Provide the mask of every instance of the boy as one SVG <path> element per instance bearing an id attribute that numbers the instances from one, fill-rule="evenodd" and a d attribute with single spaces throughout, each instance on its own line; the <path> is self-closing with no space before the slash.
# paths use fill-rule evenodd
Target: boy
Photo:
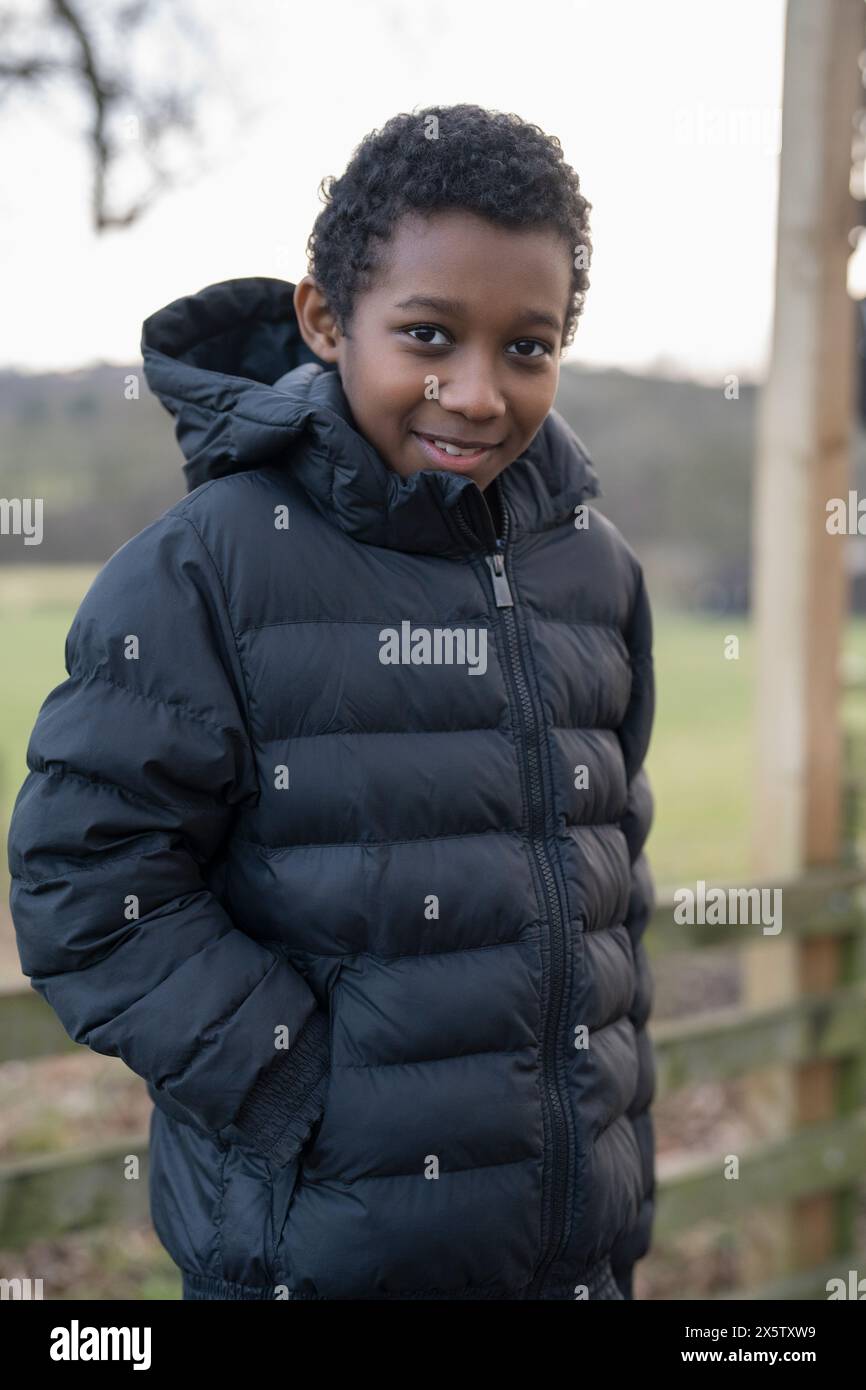
<path id="1" fill-rule="evenodd" d="M 167 306 L 143 325 L 147 381 L 174 416 L 190 494 L 113 554 L 85 597 L 66 642 L 68 679 L 46 698 L 34 731 L 9 836 L 13 911 L 23 968 L 77 1041 L 122 1059 L 146 1080 L 153 1102 L 149 1186 L 154 1224 L 192 1299 L 631 1299 L 633 1265 L 648 1249 L 654 1199 L 650 979 L 641 936 L 654 900 L 644 852 L 653 806 L 643 767 L 654 713 L 651 618 L 640 565 L 614 526 L 585 503 L 601 489 L 581 443 L 551 407 L 588 281 L 588 205 L 557 141 L 515 117 L 464 105 L 397 116 L 360 144 L 309 238 L 310 271 L 296 287 L 262 277 L 227 281 Z"/>

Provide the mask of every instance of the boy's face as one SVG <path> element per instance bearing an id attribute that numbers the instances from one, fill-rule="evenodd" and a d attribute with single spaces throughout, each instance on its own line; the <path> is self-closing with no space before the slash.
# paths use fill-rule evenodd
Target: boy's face
<path id="1" fill-rule="evenodd" d="M 303 339 L 323 361 L 336 362 L 355 422 L 389 467 L 403 476 L 432 467 L 470 476 L 482 489 L 524 452 L 551 409 L 558 385 L 562 330 L 571 292 L 572 261 L 566 241 L 553 229 L 511 230 L 459 209 L 423 216 L 408 213 L 397 223 L 373 285 L 356 299 L 349 337 L 340 332 L 316 283 L 306 275 L 295 288 L 294 303 Z M 472 450 L 466 457 L 449 455 L 436 446 L 436 440 Z"/>

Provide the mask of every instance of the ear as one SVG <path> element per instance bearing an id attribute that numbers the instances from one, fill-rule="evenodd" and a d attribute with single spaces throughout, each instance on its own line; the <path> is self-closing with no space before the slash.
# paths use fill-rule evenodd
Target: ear
<path id="1" fill-rule="evenodd" d="M 338 359 L 338 349 L 342 335 L 322 291 L 311 275 L 305 275 L 294 288 L 293 304 L 300 331 L 305 343 L 323 361 L 335 363 Z"/>

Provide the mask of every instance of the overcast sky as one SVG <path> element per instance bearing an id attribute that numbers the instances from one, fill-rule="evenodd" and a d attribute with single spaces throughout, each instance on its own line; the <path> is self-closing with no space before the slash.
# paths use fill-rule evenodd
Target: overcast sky
<path id="1" fill-rule="evenodd" d="M 127 362 L 138 358 L 141 320 L 165 303 L 220 279 L 261 274 L 296 280 L 306 272 L 304 244 L 320 205 L 316 187 L 326 173 L 340 174 L 361 136 L 397 112 L 429 104 L 464 101 L 515 112 L 559 137 L 593 207 L 591 287 L 570 360 L 717 379 L 732 370 L 750 379 L 764 375 L 770 328 L 783 56 L 784 0 L 615 0 L 479 0 L 438 0 L 432 7 L 399 0 L 331 0 L 320 9 L 272 0 L 178 0 L 208 34 L 195 55 L 215 93 L 202 110 L 206 174 L 169 195 L 129 231 L 95 235 L 88 225 L 89 168 L 78 132 L 86 114 L 75 92 L 53 91 L 49 100 L 5 109 L 0 159 L 0 251 L 3 281 L 0 365 L 34 369 L 80 367 L 100 360 Z"/>

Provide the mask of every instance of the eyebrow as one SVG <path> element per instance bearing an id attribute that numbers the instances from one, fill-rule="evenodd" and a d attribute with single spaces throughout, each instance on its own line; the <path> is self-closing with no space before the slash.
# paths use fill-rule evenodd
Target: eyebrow
<path id="1" fill-rule="evenodd" d="M 459 301 L 428 295 L 414 295 L 395 304 L 394 308 L 401 309 L 424 308 L 456 317 L 466 316 L 466 306 Z M 538 309 L 526 308 L 516 316 L 516 322 L 523 324 L 543 324 L 557 331 L 561 331 L 562 323 L 556 315 Z"/>

